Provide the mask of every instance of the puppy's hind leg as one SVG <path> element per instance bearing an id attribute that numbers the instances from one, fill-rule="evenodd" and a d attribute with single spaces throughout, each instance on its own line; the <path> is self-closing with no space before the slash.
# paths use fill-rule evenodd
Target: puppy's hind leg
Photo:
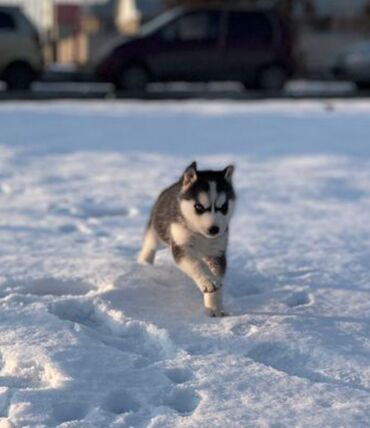
<path id="1" fill-rule="evenodd" d="M 138 262 L 142 263 L 153 264 L 159 240 L 157 234 L 151 225 L 149 225 L 144 237 L 143 247 L 138 257 Z"/>

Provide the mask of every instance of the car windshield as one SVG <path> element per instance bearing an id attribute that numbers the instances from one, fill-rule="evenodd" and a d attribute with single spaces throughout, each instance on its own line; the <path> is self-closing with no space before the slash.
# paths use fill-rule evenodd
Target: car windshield
<path id="1" fill-rule="evenodd" d="M 146 36 L 152 34 L 161 28 L 165 25 L 170 22 L 180 14 L 180 11 L 176 9 L 167 12 L 165 12 L 142 26 L 140 30 L 140 34 Z"/>

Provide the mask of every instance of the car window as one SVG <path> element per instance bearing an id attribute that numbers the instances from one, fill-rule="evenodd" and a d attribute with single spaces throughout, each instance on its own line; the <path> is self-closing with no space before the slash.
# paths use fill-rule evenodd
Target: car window
<path id="1" fill-rule="evenodd" d="M 13 18 L 10 14 L 3 12 L 0 11 L 0 31 L 3 30 L 12 30 L 16 28 L 15 23 Z"/>
<path id="2" fill-rule="evenodd" d="M 161 14 L 141 26 L 140 33 L 144 36 L 150 35 L 157 32 L 159 29 L 159 31 L 167 24 L 172 21 L 177 17 L 178 13 L 176 10 L 170 10 Z"/>
<path id="3" fill-rule="evenodd" d="M 220 18 L 219 13 L 207 13 L 204 12 L 200 13 L 194 13 L 182 17 L 166 27 L 162 32 L 162 37 L 167 40 L 193 41 L 212 40 L 216 40 L 218 36 L 219 26 L 219 20 Z"/>
<path id="4" fill-rule="evenodd" d="M 246 43 L 250 45 L 251 44 L 258 46 L 269 46 L 273 40 L 273 27 L 267 15 L 265 14 L 257 12 L 229 12 L 228 31 L 228 41 L 233 44 Z"/>
<path id="5" fill-rule="evenodd" d="M 30 19 L 26 16 L 22 14 L 19 14 L 17 18 L 18 29 L 25 33 L 33 35 L 37 34 L 37 30 L 35 26 Z"/>

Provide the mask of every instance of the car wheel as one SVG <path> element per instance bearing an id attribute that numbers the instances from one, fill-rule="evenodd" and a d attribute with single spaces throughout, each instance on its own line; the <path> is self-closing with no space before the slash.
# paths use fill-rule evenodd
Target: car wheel
<path id="1" fill-rule="evenodd" d="M 286 70 L 282 67 L 277 65 L 273 65 L 275 66 L 270 66 L 262 69 L 258 75 L 257 80 L 257 88 L 268 91 L 277 91 L 282 90 L 288 78 Z"/>
<path id="2" fill-rule="evenodd" d="M 118 89 L 122 89 L 132 91 L 141 91 L 139 92 L 145 91 L 149 80 L 148 71 L 142 66 L 130 66 L 123 69 L 120 74 L 118 79 L 117 84 Z"/>
<path id="3" fill-rule="evenodd" d="M 356 82 L 356 85 L 359 90 L 369 90 L 370 88 L 370 82 Z"/>
<path id="4" fill-rule="evenodd" d="M 35 77 L 35 74 L 32 68 L 28 64 L 24 63 L 16 63 L 9 66 L 5 73 L 5 77 L 4 79 L 7 85 L 8 90 L 28 90 Z"/>
<path id="5" fill-rule="evenodd" d="M 256 89 L 256 84 L 254 83 L 248 82 L 250 81 L 246 82 L 248 81 L 245 81 L 241 82 L 241 83 L 246 91 L 252 90 Z"/>

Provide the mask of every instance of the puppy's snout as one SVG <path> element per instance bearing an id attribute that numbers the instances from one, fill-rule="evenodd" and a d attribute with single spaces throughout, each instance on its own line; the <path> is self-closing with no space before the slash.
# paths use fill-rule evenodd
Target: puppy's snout
<path id="1" fill-rule="evenodd" d="M 219 228 L 218 226 L 211 226 L 208 230 L 208 231 L 211 236 L 214 236 L 218 234 L 220 229 Z"/>

